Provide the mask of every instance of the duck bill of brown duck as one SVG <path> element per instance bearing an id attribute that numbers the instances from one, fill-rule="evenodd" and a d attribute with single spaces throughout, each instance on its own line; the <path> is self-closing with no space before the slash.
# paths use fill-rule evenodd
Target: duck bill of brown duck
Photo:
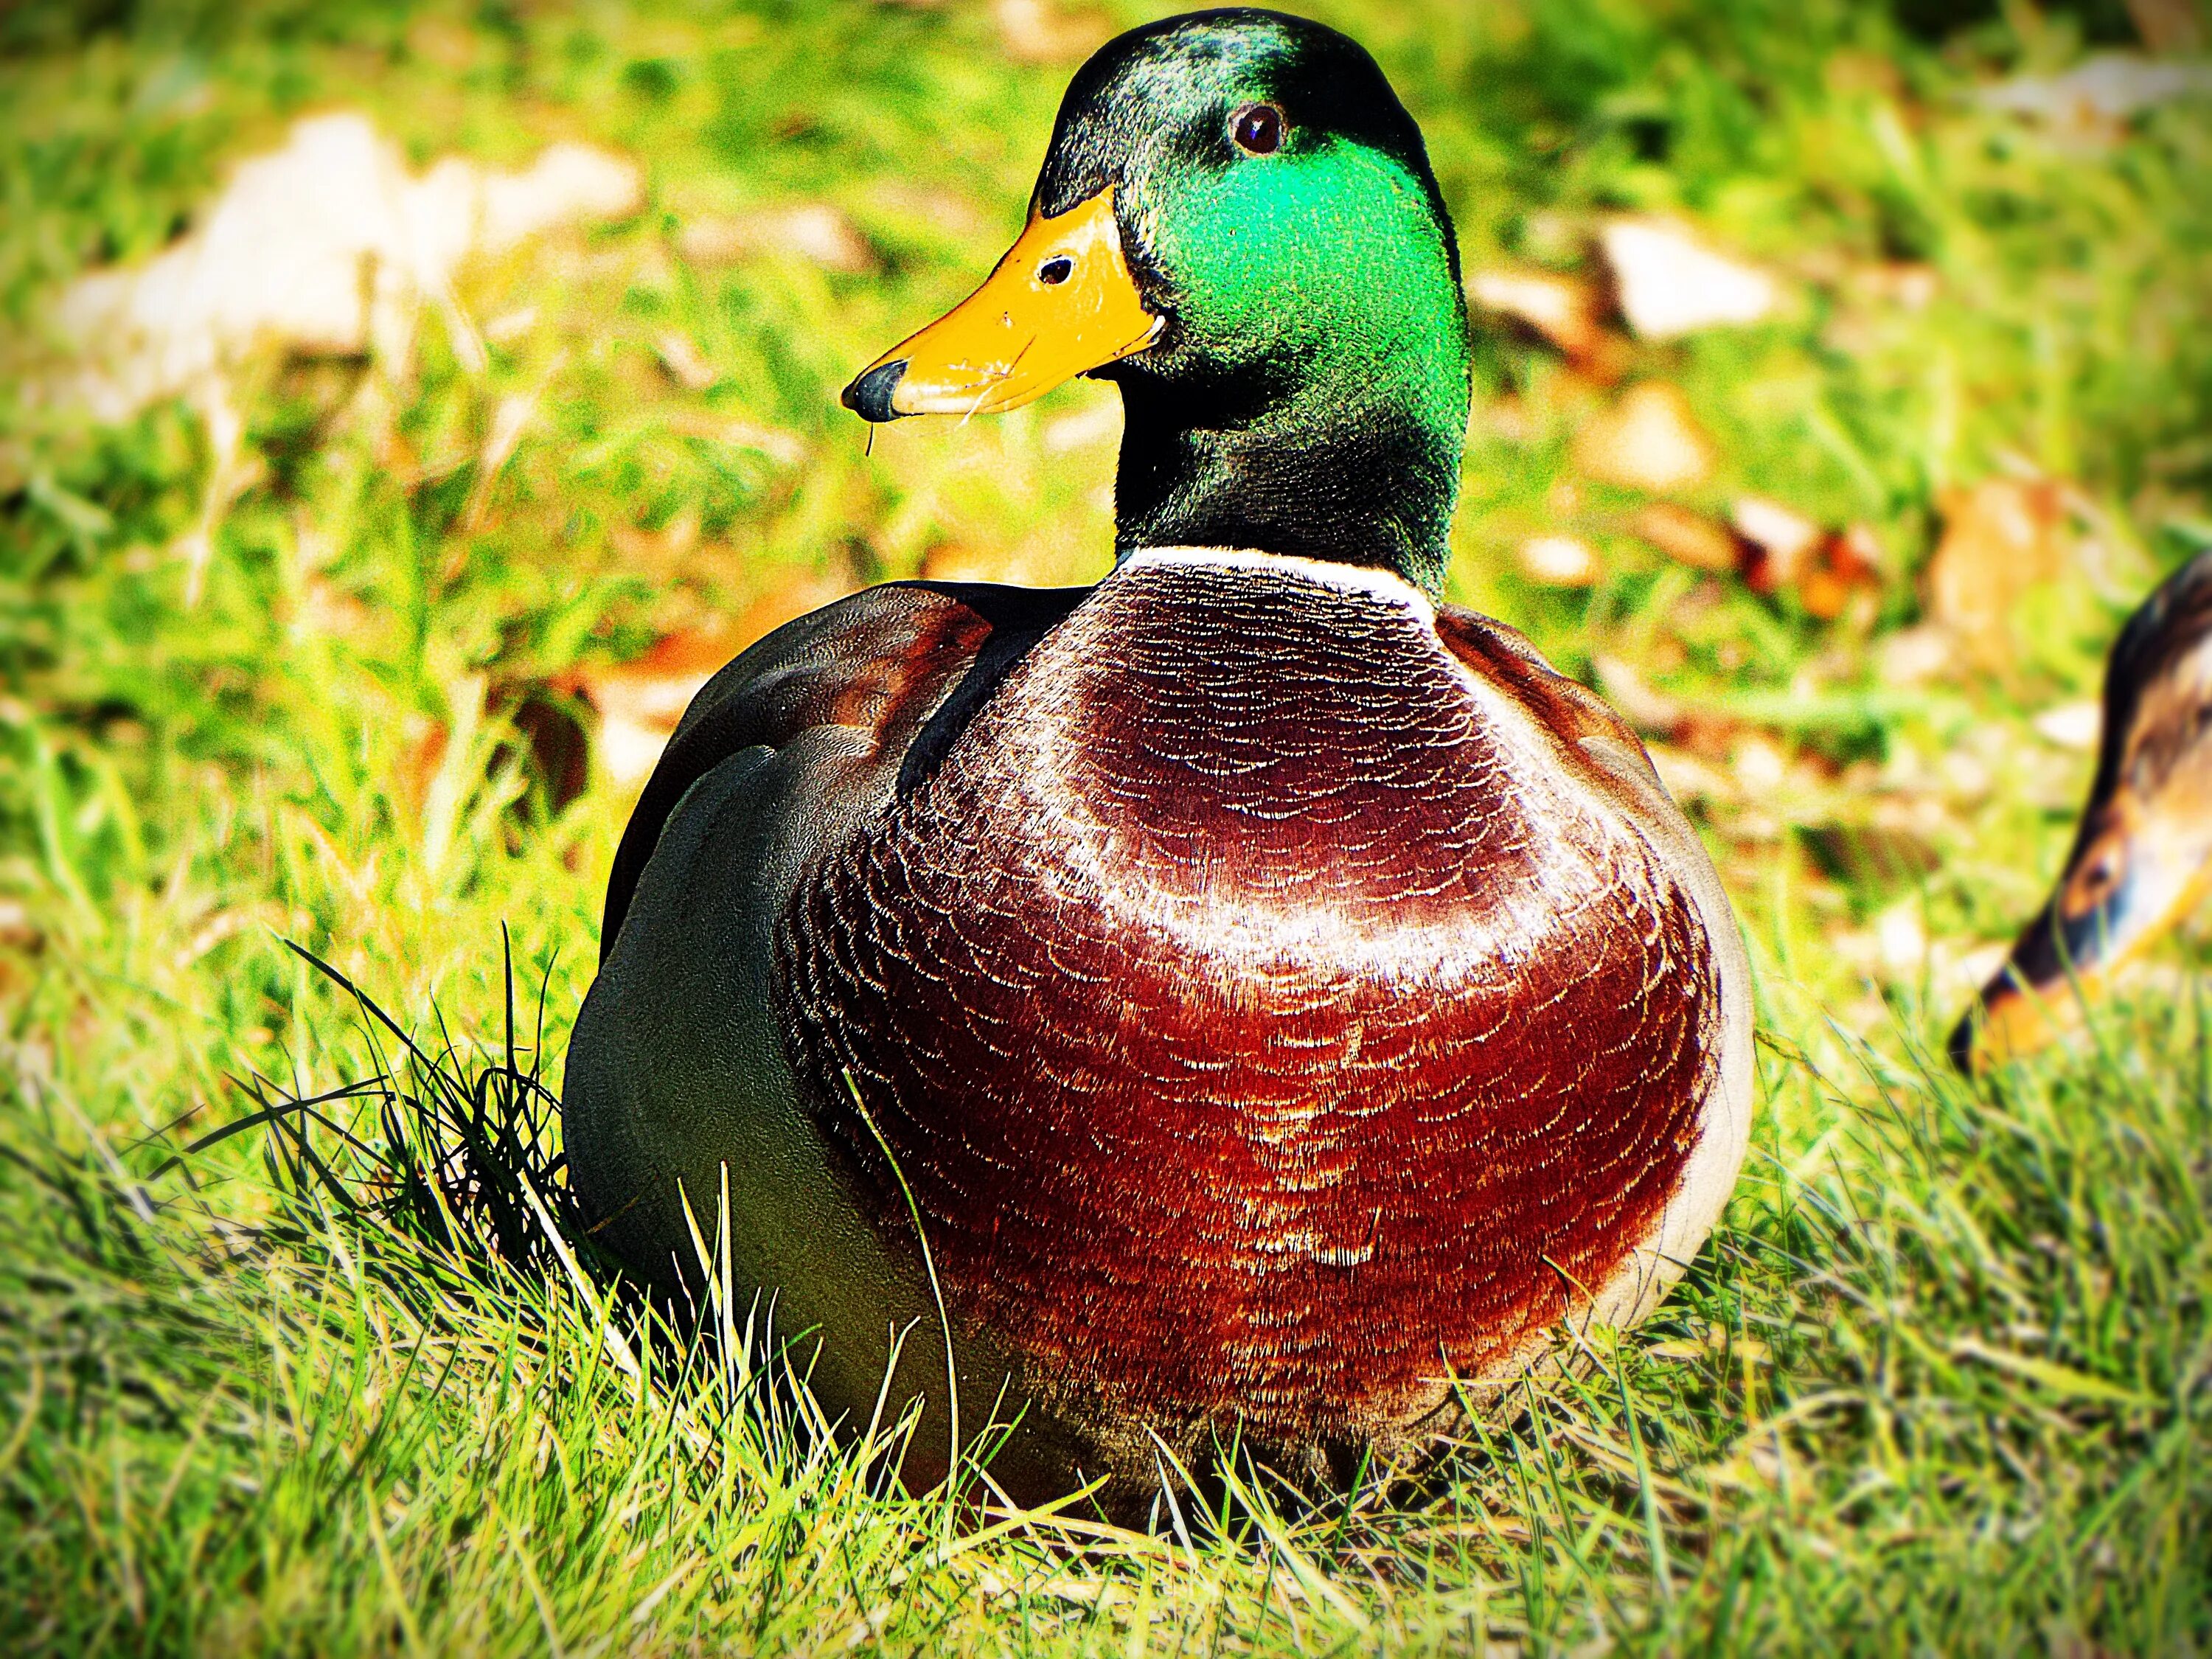
<path id="1" fill-rule="evenodd" d="M 1972 1072 L 2033 1053 L 2074 1021 L 2078 1008 L 2100 994 L 2122 964 L 2138 956 L 2193 909 L 2212 885 L 2206 828 L 2124 787 L 2093 811 L 2051 900 L 2027 927 L 1950 1041 L 1953 1060 Z"/>

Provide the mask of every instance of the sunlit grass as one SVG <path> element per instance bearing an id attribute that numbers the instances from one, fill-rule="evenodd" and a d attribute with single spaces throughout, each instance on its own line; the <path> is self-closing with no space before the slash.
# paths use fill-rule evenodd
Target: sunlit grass
<path id="1" fill-rule="evenodd" d="M 569 1212 L 551 1103 L 628 799 L 603 775 L 560 805 L 486 694 L 626 659 L 670 630 L 756 631 L 846 586 L 933 568 L 1080 580 L 1103 568 L 1110 520 L 1111 393 L 1079 386 L 1005 420 L 860 433 L 833 402 L 845 374 L 971 283 L 1016 225 L 1067 64 L 1016 61 L 989 9 L 151 9 L 103 31 L 68 7 L 9 11 L 0 82 L 0 1646 L 15 1652 L 1241 1651 L 2186 1652 L 2211 1646 L 2212 1079 L 2192 944 L 2057 1050 L 1971 1087 L 1941 1060 L 1967 952 L 2004 937 L 2043 896 L 2086 781 L 2087 757 L 2035 737 L 2028 716 L 2094 692 L 2104 643 L 2156 573 L 2208 536 L 2212 137 L 2200 107 L 2160 110 L 2112 143 L 2076 143 L 1971 106 L 1975 76 L 2072 62 L 2082 25 L 2018 8 L 1933 45 L 1862 6 L 1499 4 L 1332 15 L 1375 46 L 1427 130 L 1469 257 L 1571 267 L 1598 213 L 1679 210 L 1789 280 L 1791 306 L 1761 328 L 1639 349 L 1633 372 L 1683 385 L 1725 457 L 1700 507 L 1747 488 L 1875 532 L 1887 578 L 1875 603 L 1833 622 L 1673 565 L 1625 529 L 1633 501 L 1571 485 L 1568 435 L 1600 394 L 1534 346 L 1486 334 L 1452 591 L 1524 629 L 1569 672 L 1608 659 L 1778 757 L 1780 781 L 1696 799 L 1759 970 L 1761 1117 L 1729 1218 L 1659 1319 L 1631 1337 L 1583 1332 L 1571 1375 L 1534 1385 L 1425 1472 L 1307 1506 L 1249 1464 L 1179 1492 L 1146 1534 L 1108 1528 L 1081 1506 L 1017 1516 L 897 1487 L 898 1424 L 825 1425 L 804 1389 L 805 1340 L 733 1304 L 670 1324 L 623 1291 Z M 364 107 L 421 162 L 454 149 L 508 165 L 553 137 L 588 137 L 645 161 L 643 210 L 470 271 L 456 301 L 490 343 L 479 370 L 427 319 L 410 359 L 239 366 L 249 475 L 221 511 L 196 603 L 180 548 L 207 507 L 207 434 L 182 404 L 96 430 L 32 396 L 52 291 L 89 263 L 149 254 L 300 111 Z M 2014 468 L 2073 478 L 2098 513 L 2093 558 L 2021 607 L 2010 659 L 1903 681 L 1888 667 L 1948 488 Z M 681 252 L 686 224 L 793 202 L 833 203 L 868 241 L 869 268 L 839 271 L 785 247 L 717 264 Z M 1565 512 L 1607 556 L 1594 590 L 1534 586 L 1510 554 Z M 1902 262 L 1935 273 L 1921 310 L 1871 297 L 1859 274 Z M 668 367 L 672 333 L 709 370 L 696 386 Z"/>

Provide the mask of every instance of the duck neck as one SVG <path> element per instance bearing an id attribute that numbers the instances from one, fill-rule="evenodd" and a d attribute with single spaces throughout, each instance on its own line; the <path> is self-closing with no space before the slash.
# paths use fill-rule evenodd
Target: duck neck
<path id="1" fill-rule="evenodd" d="M 1206 386 L 1137 374 L 1121 376 L 1126 419 L 1116 483 L 1116 557 L 1148 546 L 1213 546 L 1241 548 L 1388 569 L 1432 596 L 1439 592 L 1449 557 L 1448 531 L 1455 503 L 1467 406 L 1464 355 L 1442 397 L 1407 395 L 1418 387 L 1316 382 L 1271 398 L 1249 387 Z"/>

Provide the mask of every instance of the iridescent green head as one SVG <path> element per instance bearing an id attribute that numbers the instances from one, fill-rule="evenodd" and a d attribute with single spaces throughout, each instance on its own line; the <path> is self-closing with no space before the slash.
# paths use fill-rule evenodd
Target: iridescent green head
<path id="1" fill-rule="evenodd" d="M 1032 203 L 1030 228 L 973 301 L 889 354 L 848 388 L 847 403 L 873 419 L 940 410 L 1012 407 L 1079 371 L 1118 381 L 1127 412 L 1118 484 L 1118 547 L 1228 544 L 1390 568 L 1433 591 L 1441 582 L 1469 397 L 1469 355 L 1455 239 L 1417 127 L 1365 51 L 1324 26 L 1265 11 L 1232 9 L 1173 19 L 1121 35 L 1085 64 L 1067 90 Z"/>

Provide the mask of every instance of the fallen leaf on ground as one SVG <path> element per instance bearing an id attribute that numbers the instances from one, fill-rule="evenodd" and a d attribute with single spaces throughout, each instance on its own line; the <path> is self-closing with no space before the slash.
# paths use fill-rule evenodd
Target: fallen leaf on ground
<path id="1" fill-rule="evenodd" d="M 1942 286 L 1936 270 L 1924 263 L 1887 262 L 1859 268 L 1851 276 L 1851 283 L 1866 299 L 1894 305 L 1911 312 L 1923 311 L 1934 301 Z"/>
<path id="2" fill-rule="evenodd" d="M 713 386 L 719 377 L 700 353 L 688 335 L 672 329 L 655 336 L 654 349 L 664 367 L 678 383 L 692 392 L 703 391 Z"/>
<path id="3" fill-rule="evenodd" d="M 1880 586 L 1879 546 L 1869 527 L 1857 524 L 1839 530 L 1824 527 L 1775 502 L 1757 497 L 1742 497 L 1732 506 L 1731 514 L 1744 580 L 1753 592 L 1764 593 L 1794 588 L 1804 610 L 1814 617 L 1831 621 L 1844 614 L 1855 592 Z"/>
<path id="4" fill-rule="evenodd" d="M 40 930 L 31 921 L 27 905 L 21 899 L 0 898 L 0 945 L 20 950 L 29 948 L 42 940 Z"/>
<path id="5" fill-rule="evenodd" d="M 1592 657 L 1592 667 L 1605 700 L 1642 736 L 1663 738 L 1674 734 L 1684 726 L 1685 714 L 1680 702 L 1651 685 L 1631 663 L 1615 654 L 1598 653 Z"/>
<path id="6" fill-rule="evenodd" d="M 1587 587 L 1595 585 L 1604 574 L 1601 558 L 1587 543 L 1577 538 L 1564 535 L 1547 535 L 1525 539 L 1516 550 L 1517 565 L 1524 578 L 1542 585 L 1563 587 Z"/>
<path id="7" fill-rule="evenodd" d="M 2075 750 L 2095 750 L 2102 732 L 2102 706 L 2095 700 L 2083 700 L 2048 708 L 2033 716 L 2030 724 L 2039 734 L 2057 747 Z"/>
<path id="8" fill-rule="evenodd" d="M 1613 406 L 1584 426 L 1576 437 L 1572 451 L 1577 466 L 1591 478 L 1654 494 L 1666 494 L 1694 487 L 1709 477 L 1715 461 L 1711 444 L 1696 422 L 1680 390 L 1670 383 L 1647 380 L 1629 388 Z"/>
<path id="9" fill-rule="evenodd" d="M 640 175 L 634 163 L 602 150 L 570 142 L 550 145 L 529 168 L 513 173 L 483 170 L 455 156 L 435 164 L 425 183 L 441 176 L 458 180 L 464 203 L 475 191 L 477 219 L 472 246 L 460 250 L 500 252 L 563 223 L 608 221 L 634 214 L 642 200 Z"/>
<path id="10" fill-rule="evenodd" d="M 1900 630 L 1883 639 L 1879 650 L 1879 665 L 1883 680 L 1899 686 L 1921 684 L 1937 677 L 1948 668 L 1955 657 L 1955 643 L 1948 633 L 1941 628 L 1925 625 Z"/>
<path id="11" fill-rule="evenodd" d="M 638 169 L 626 160 L 578 144 L 555 144 L 521 173 L 493 173 L 458 157 L 446 157 L 417 178 L 363 115 L 341 112 L 299 121 L 280 150 L 243 162 L 191 234 L 141 267 L 97 271 L 75 283 L 62 299 L 58 320 L 84 356 L 84 371 L 62 391 L 105 421 L 119 421 L 152 403 L 208 382 L 244 352 L 264 343 L 309 355 L 356 355 L 373 349 L 399 362 L 406 357 L 416 307 L 427 300 L 445 308 L 459 356 L 481 357 L 481 345 L 451 301 L 452 277 L 469 255 L 499 252 L 560 225 L 616 218 L 635 210 L 641 194 Z"/>
<path id="12" fill-rule="evenodd" d="M 995 0 L 991 12 L 1008 55 L 1018 62 L 1038 64 L 1066 62 L 1086 57 L 1107 39 L 1112 28 L 1103 18 L 1091 12 L 1064 13 L 1048 0 Z"/>
<path id="13" fill-rule="evenodd" d="M 289 619 L 289 631 L 295 639 L 321 635 L 360 642 L 377 623 L 377 615 L 358 597 L 318 573 L 310 576 L 302 586 L 299 599 Z"/>
<path id="14" fill-rule="evenodd" d="M 1600 233 L 1599 244 L 1612 273 L 1621 313 L 1639 338 L 1667 340 L 1719 325 L 1741 325 L 1758 322 L 1773 312 L 1778 297 L 1776 283 L 1765 272 L 1711 251 L 1680 226 L 1660 220 L 1624 219 L 1610 222 Z"/>
<path id="15" fill-rule="evenodd" d="M 2070 70 L 2057 76 L 2016 77 L 1982 89 L 1978 97 L 1984 107 L 2032 117 L 2061 127 L 2080 130 L 2122 122 L 2145 110 L 2189 97 L 2212 94 L 2212 64 L 2154 59 L 2132 53 L 2100 52 Z"/>
<path id="16" fill-rule="evenodd" d="M 1756 796 L 1776 788 L 1788 775 L 1788 759 L 1782 750 L 1765 737 L 1753 733 L 1742 736 L 1731 756 L 1731 766 L 1738 785 L 1748 794 Z"/>
<path id="17" fill-rule="evenodd" d="M 1903 75 L 1894 58 L 1882 52 L 1844 47 L 1830 53 L 1822 67 L 1822 82 L 1829 92 L 1844 97 L 1867 94 L 1901 101 L 1908 94 Z"/>
<path id="18" fill-rule="evenodd" d="M 1726 527 L 1692 510 L 1668 502 L 1651 502 L 1640 508 L 1631 524 L 1636 534 L 1680 562 L 1699 569 L 1718 573 L 1731 573 L 1738 569 L 1741 556 L 1736 539 Z"/>
<path id="19" fill-rule="evenodd" d="M 2013 654 L 2008 624 L 2013 608 L 2029 588 L 2062 575 L 2072 553 L 2067 532 L 2069 490 L 2057 480 L 1990 478 L 1970 487 L 1946 490 L 1939 502 L 1946 524 L 1925 575 L 1929 618 L 1953 633 L 1968 656 L 1986 668 L 1999 665 Z"/>
<path id="20" fill-rule="evenodd" d="M 1872 530 L 1867 524 L 1855 524 L 1828 538 L 1823 549 L 1823 563 L 1801 583 L 1801 601 L 1809 614 L 1826 620 L 1843 616 L 1855 591 L 1875 591 L 1881 587 L 1880 547 Z M 1875 611 L 1871 608 L 1864 613 L 1870 623 Z"/>
<path id="21" fill-rule="evenodd" d="M 636 525 L 616 526 L 609 537 L 618 553 L 641 574 L 665 577 L 674 573 L 699 542 L 703 522 L 696 505 L 686 505 L 656 530 Z"/>
<path id="22" fill-rule="evenodd" d="M 580 693 L 599 715 L 598 759 L 607 778 L 620 787 L 638 783 L 649 775 L 690 702 L 709 678 L 736 653 L 730 634 L 689 629 L 663 636 L 641 655 L 622 664 L 580 669 L 553 684 Z"/>
<path id="23" fill-rule="evenodd" d="M 769 254 L 793 254 L 838 274 L 866 274 L 880 265 L 876 250 L 845 215 L 831 204 L 816 202 L 765 210 L 741 215 L 694 218 L 678 232 L 677 252 L 696 265 L 721 265 Z"/>
<path id="24" fill-rule="evenodd" d="M 1777 502 L 1756 496 L 1743 496 L 1733 502 L 1730 517 L 1735 532 L 1748 545 L 1753 557 L 1747 572 L 1753 587 L 1765 591 L 1800 580 L 1825 537 L 1821 526 Z"/>
<path id="25" fill-rule="evenodd" d="M 1467 282 L 1468 296 L 1481 309 L 1509 320 L 1550 344 L 1585 373 L 1603 382 L 1616 381 L 1626 368 L 1629 349 L 1626 342 L 1605 328 L 1601 320 L 1602 299 L 1592 283 L 1581 279 L 1540 270 L 1498 269 L 1474 272 Z"/>
<path id="26" fill-rule="evenodd" d="M 506 721 L 514 731 L 550 811 L 556 813 L 582 794 L 589 783 L 591 741 L 575 692 L 543 682 L 495 682 L 487 693 L 486 712 Z M 503 742 L 494 749 L 489 769 L 495 772 L 515 758 L 514 747 Z"/>

